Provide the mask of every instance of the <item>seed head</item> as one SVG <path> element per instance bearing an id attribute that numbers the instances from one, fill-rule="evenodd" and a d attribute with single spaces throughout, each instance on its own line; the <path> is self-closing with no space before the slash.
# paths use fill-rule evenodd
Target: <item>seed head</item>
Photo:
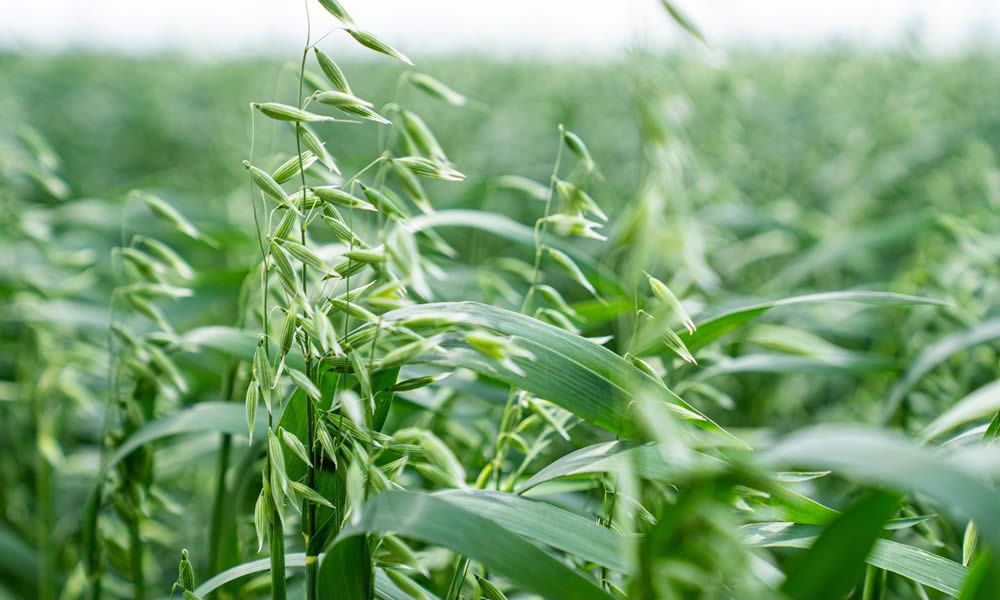
<path id="1" fill-rule="evenodd" d="M 449 103 L 455 106 L 464 106 L 467 102 L 467 98 L 463 95 L 455 91 L 438 80 L 428 75 L 420 73 L 412 73 L 409 77 L 409 81 L 418 89 L 431 96 Z"/>
<path id="2" fill-rule="evenodd" d="M 408 65 L 413 65 L 413 62 L 405 55 L 398 51 L 382 40 L 373 34 L 354 28 L 346 28 L 347 33 L 353 37 L 357 42 L 366 47 L 377 52 L 390 56 Z"/>

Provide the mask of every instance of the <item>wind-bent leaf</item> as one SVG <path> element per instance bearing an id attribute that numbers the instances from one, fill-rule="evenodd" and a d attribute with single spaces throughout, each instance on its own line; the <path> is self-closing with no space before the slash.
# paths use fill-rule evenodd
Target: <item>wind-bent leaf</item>
<path id="1" fill-rule="evenodd" d="M 208 326 L 193 329 L 180 336 L 175 344 L 181 348 L 196 351 L 203 349 L 213 350 L 241 360 L 252 360 L 257 343 L 259 333 L 226 326 Z M 293 349 L 286 357 L 286 365 L 299 370 L 304 370 L 304 360 L 301 354 L 297 349 Z M 276 344 L 271 343 L 271 356 L 275 355 L 278 349 Z"/>
<path id="2" fill-rule="evenodd" d="M 630 572 L 630 567 L 624 560 L 626 539 L 619 534 L 599 525 L 594 521 L 547 503 L 528 499 L 514 494 L 483 491 L 456 491 L 437 493 L 438 497 L 497 523 L 507 529 L 534 541 L 620 572 Z"/>
<path id="3" fill-rule="evenodd" d="M 374 497 L 365 504 L 361 521 L 341 532 L 327 551 L 327 556 L 336 546 L 369 533 L 392 533 L 449 549 L 480 562 L 524 590 L 554 600 L 569 598 L 576 600 L 607 600 L 611 598 L 596 583 L 533 544 L 490 519 L 478 515 L 442 498 L 414 492 L 388 491 Z M 338 580 L 337 562 L 325 559 L 320 562 L 319 577 L 321 581 Z"/>
<path id="4" fill-rule="evenodd" d="M 883 422 L 890 422 L 895 416 L 907 395 L 923 377 L 954 354 L 980 344 L 1000 339 L 1000 318 L 995 318 L 978 324 L 967 330 L 946 336 L 922 351 L 890 391 L 883 414 Z"/>
<path id="5" fill-rule="evenodd" d="M 270 572 L 270 558 L 265 558 L 259 560 L 251 561 L 232 567 L 212 577 L 204 582 L 194 590 L 196 596 L 203 598 L 225 585 L 250 575 Z M 409 600 L 408 596 L 400 595 L 399 589 L 388 577 L 382 569 L 377 569 L 375 576 L 375 594 L 384 600 Z M 305 568 L 305 553 L 290 553 L 285 556 L 285 568 Z"/>
<path id="6" fill-rule="evenodd" d="M 242 403 L 205 402 L 159 418 L 146 424 L 121 443 L 103 466 L 105 473 L 136 449 L 159 439 L 183 434 L 214 432 L 230 434 L 238 437 L 247 435 L 247 427 L 245 411 Z M 266 424 L 258 420 L 254 429 L 254 438 L 262 437 L 266 430 Z"/>
<path id="7" fill-rule="evenodd" d="M 819 536 L 806 553 L 798 557 L 789 567 L 782 591 L 792 600 L 838 600 L 848 593 L 865 572 L 864 561 L 882 532 L 885 523 L 895 511 L 898 504 L 898 497 L 882 492 L 873 492 L 841 514 L 823 529 Z"/>
<path id="8" fill-rule="evenodd" d="M 722 360 L 698 372 L 683 383 L 704 381 L 718 376 L 745 373 L 767 373 L 790 374 L 799 373 L 814 374 L 853 373 L 877 371 L 893 368 L 879 357 L 858 353 L 847 353 L 843 355 L 824 357 L 801 356 L 767 353 L 755 353 Z"/>
<path id="9" fill-rule="evenodd" d="M 596 473 L 623 473 L 634 468 L 642 478 L 669 483 L 677 477 L 679 471 L 666 462 L 654 444 L 649 443 L 641 444 L 633 442 L 607 442 L 580 449 L 555 460 L 517 487 L 517 494 L 524 494 L 543 483 L 564 477 Z M 770 493 L 770 508 L 783 518 L 803 523 L 824 524 L 837 515 L 836 511 L 774 481 Z M 726 467 L 722 461 L 709 455 L 697 454 L 705 463 L 697 468 L 708 470 L 718 470 Z"/>
<path id="10" fill-rule="evenodd" d="M 383 315 L 384 322 L 393 322 L 415 317 L 448 314 L 462 317 L 465 324 L 473 324 L 516 339 L 518 345 L 532 354 L 534 358 L 517 357 L 512 359 L 524 374 L 488 363 L 469 352 L 464 353 L 452 352 L 444 362 L 453 361 L 454 365 L 465 367 L 523 389 L 541 398 L 552 402 L 588 421 L 612 432 L 627 435 L 634 426 L 629 410 L 632 395 L 630 391 L 637 382 L 653 382 L 652 378 L 615 353 L 582 337 L 524 315 L 507 310 L 474 302 L 449 302 L 418 305 L 395 310 Z M 708 429 L 722 431 L 720 427 L 678 396 L 661 385 L 655 385 L 664 401 L 676 407 L 682 416 Z"/>
<path id="11" fill-rule="evenodd" d="M 868 564 L 897 574 L 929 587 L 953 596 L 957 596 L 967 572 L 966 568 L 959 563 L 936 555 L 919 548 L 885 539 L 878 539 L 865 560 Z M 816 526 L 791 523 L 757 523 L 740 528 L 746 543 L 760 547 L 808 548 L 822 529 Z"/>
<path id="12" fill-rule="evenodd" d="M 1000 380 L 986 385 L 979 388 L 960 400 L 945 412 L 940 415 L 926 427 L 921 434 L 924 440 L 930 440 L 936 437 L 971 421 L 993 415 L 1000 411 Z"/>
<path id="13" fill-rule="evenodd" d="M 800 467 L 818 470 L 831 470 L 875 485 L 895 487 L 900 490 L 922 494 L 937 501 L 941 511 L 962 528 L 969 519 L 976 521 L 981 538 L 995 548 L 1000 548 L 1000 515 L 996 510 L 1000 495 L 958 464 L 896 435 L 875 429 L 852 427 L 819 426 L 800 431 L 786 438 L 773 447 L 761 453 L 760 458 L 764 464 L 774 467 Z"/>
<path id="14" fill-rule="evenodd" d="M 517 493 L 522 494 L 543 483 L 564 477 L 576 475 L 607 472 L 616 472 L 628 466 L 634 466 L 643 478 L 659 481 L 669 481 L 677 473 L 665 463 L 653 444 L 641 444 L 633 442 L 607 442 L 586 447 L 570 453 L 550 463 L 517 487 Z"/>
<path id="15" fill-rule="evenodd" d="M 692 353 L 774 308 L 798 304 L 834 302 L 847 302 L 876 305 L 887 304 L 921 304 L 944 305 L 941 301 L 922 297 L 875 291 L 838 291 L 795 296 L 761 303 L 729 311 L 698 324 L 694 334 L 683 333 L 679 335 Z"/>

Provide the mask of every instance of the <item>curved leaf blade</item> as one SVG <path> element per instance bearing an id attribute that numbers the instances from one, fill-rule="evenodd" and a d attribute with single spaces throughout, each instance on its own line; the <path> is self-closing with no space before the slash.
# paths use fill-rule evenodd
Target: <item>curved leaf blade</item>
<path id="1" fill-rule="evenodd" d="M 360 522 L 343 530 L 334 541 L 334 547 L 369 533 L 391 533 L 447 548 L 478 561 L 527 591 L 552 599 L 571 598 L 578 600 L 606 600 L 610 598 L 597 584 L 515 533 L 490 520 L 440 498 L 416 492 L 387 491 L 367 501 Z M 319 566 L 319 581 L 338 580 L 337 562 L 324 559 Z"/>

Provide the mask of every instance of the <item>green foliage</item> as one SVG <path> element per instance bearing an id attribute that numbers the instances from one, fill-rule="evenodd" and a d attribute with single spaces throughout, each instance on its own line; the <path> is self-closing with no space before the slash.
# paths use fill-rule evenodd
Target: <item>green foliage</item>
<path id="1" fill-rule="evenodd" d="M 928 58 L 910 50 L 861 53 L 838 50 L 777 56 L 750 52 L 710 69 L 696 55 L 636 56 L 614 65 L 497 64 L 475 58 L 431 61 L 353 25 L 346 6 L 319 3 L 351 28 L 305 42 L 302 62 L 286 69 L 261 60 L 198 65 L 176 58 L 2 56 L 0 171 L 0 409 L 9 434 L 0 442 L 0 598 L 159 598 L 174 590 L 186 598 L 610 598 L 657 599 L 994 597 L 1000 532 L 996 438 L 1000 171 L 995 154 L 1000 111 L 988 54 Z M 372 50 L 371 61 L 333 61 L 346 43 Z M 693 34 L 699 31 L 672 1 L 666 11 Z"/>

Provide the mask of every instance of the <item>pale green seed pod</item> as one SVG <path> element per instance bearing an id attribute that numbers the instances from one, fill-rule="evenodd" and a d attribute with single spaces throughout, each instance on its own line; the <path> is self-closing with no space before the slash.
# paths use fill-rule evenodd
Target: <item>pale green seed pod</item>
<path id="1" fill-rule="evenodd" d="M 332 438 L 325 424 L 320 422 L 316 430 L 316 435 L 321 447 L 330 460 L 333 462 L 334 468 L 337 465 L 336 448 Z"/>
<path id="2" fill-rule="evenodd" d="M 559 291 L 551 286 L 544 284 L 536 285 L 536 289 L 544 299 L 557 307 L 562 312 L 572 317 L 579 317 L 576 312 L 565 300 Z"/>
<path id="3" fill-rule="evenodd" d="M 463 466 L 448 446 L 437 436 L 429 431 L 424 431 L 420 438 L 420 445 L 428 462 L 447 475 L 452 486 L 460 488 L 465 487 L 466 474 Z"/>
<path id="4" fill-rule="evenodd" d="M 373 34 L 354 28 L 347 28 L 346 31 L 350 35 L 359 43 L 363 46 L 375 51 L 392 57 L 408 65 L 413 65 L 413 62 L 405 55 L 398 51 L 382 40 Z"/>
<path id="5" fill-rule="evenodd" d="M 140 276 L 148 280 L 155 281 L 161 281 L 161 275 L 165 270 L 164 266 L 145 253 L 134 248 L 119 248 L 119 254 L 128 265 Z"/>
<path id="6" fill-rule="evenodd" d="M 399 382 L 389 389 L 394 392 L 404 392 L 419 389 L 433 384 L 449 376 L 449 372 L 440 374 L 424 376 L 409 379 Z"/>
<path id="7" fill-rule="evenodd" d="M 324 214 L 322 217 L 323 221 L 329 226 L 338 240 L 347 245 L 357 247 L 366 248 L 367 246 L 350 228 L 347 224 L 341 217 Z"/>
<path id="8" fill-rule="evenodd" d="M 271 412 L 271 401 L 274 376 L 266 352 L 266 338 L 261 336 L 254 354 L 253 367 L 254 376 L 259 385 L 260 396 L 261 396 L 269 413 Z"/>
<path id="9" fill-rule="evenodd" d="M 579 328 L 563 313 L 550 308 L 542 308 L 539 312 L 541 316 L 542 316 L 550 322 L 560 328 L 578 335 L 580 332 Z"/>
<path id="10" fill-rule="evenodd" d="M 250 174 L 252 180 L 265 194 L 277 201 L 279 205 L 296 213 L 301 216 L 299 209 L 292 203 L 284 189 L 267 173 L 244 160 L 243 164 Z"/>
<path id="11" fill-rule="evenodd" d="M 662 302 L 668 305 L 681 320 L 690 334 L 694 334 L 696 330 L 696 325 L 680 301 L 664 282 L 646 273 L 651 290 L 655 297 Z"/>
<path id="12" fill-rule="evenodd" d="M 295 369 L 289 369 L 289 374 L 296 386 L 303 390 L 303 392 L 313 400 L 318 402 L 321 398 L 321 393 L 318 387 L 309 379 L 305 373 Z"/>
<path id="13" fill-rule="evenodd" d="M 574 133 L 568 130 L 562 129 L 563 139 L 566 145 L 573 154 L 579 159 L 583 161 L 587 170 L 592 171 L 595 164 L 587 147 L 581 138 Z"/>
<path id="14" fill-rule="evenodd" d="M 385 569 L 384 572 L 393 583 L 397 587 L 401 590 L 406 598 L 411 598 L 415 600 L 430 600 L 430 598 L 420 585 L 415 581 L 399 571 L 392 569 Z"/>
<path id="15" fill-rule="evenodd" d="M 490 358 L 497 360 L 502 360 L 507 358 L 509 349 L 513 346 L 509 338 L 495 335 L 480 331 L 473 331 L 466 334 L 464 339 L 468 345 L 481 354 Z"/>
<path id="16" fill-rule="evenodd" d="M 306 70 L 302 73 L 304 82 L 310 86 L 315 91 L 321 91 L 327 89 L 327 82 L 318 74 L 310 70 Z"/>
<path id="17" fill-rule="evenodd" d="M 285 461 L 282 449 L 277 437 L 272 431 L 268 430 L 268 450 L 270 462 L 272 492 L 278 491 L 288 497 L 289 491 L 288 481 L 285 467 Z M 275 506 L 281 503 L 275 499 Z"/>
<path id="18" fill-rule="evenodd" d="M 411 156 L 393 159 L 394 164 L 401 165 L 411 172 L 419 176 L 453 182 L 462 181 L 465 179 L 465 175 L 453 168 L 447 165 L 427 158 L 415 156 Z"/>
<path id="19" fill-rule="evenodd" d="M 301 210 L 310 210 L 324 205 L 323 201 L 310 189 L 301 190 L 289 195 L 290 201 Z"/>
<path id="20" fill-rule="evenodd" d="M 561 251 L 547 246 L 546 251 L 555 263 L 567 273 L 570 277 L 594 296 L 598 296 L 595 288 L 576 264 L 570 257 Z"/>
<path id="21" fill-rule="evenodd" d="M 572 215 L 575 213 L 589 213 L 606 222 L 608 219 L 606 214 L 586 192 L 577 186 L 569 182 L 562 180 L 556 180 L 556 190 L 564 208 L 563 212 Z"/>
<path id="22" fill-rule="evenodd" d="M 259 391 L 259 386 L 256 380 L 252 379 L 247 389 L 245 400 L 245 409 L 248 428 L 248 434 L 252 445 Z"/>
<path id="23" fill-rule="evenodd" d="M 696 360 L 680 337 L 671 328 L 666 328 L 662 337 L 664 344 L 686 362 L 693 364 L 697 364 Z"/>
<path id="24" fill-rule="evenodd" d="M 319 0 L 319 3 L 332 15 L 342 22 L 349 25 L 354 23 L 354 21 L 338 0 Z"/>
<path id="25" fill-rule="evenodd" d="M 190 280 L 194 278 L 195 274 L 193 268 L 175 251 L 164 243 L 154 239 L 142 236 L 136 238 L 149 250 L 151 254 L 168 266 L 171 270 L 184 280 Z"/>
<path id="26" fill-rule="evenodd" d="M 264 482 L 264 489 L 259 495 L 254 508 L 254 522 L 255 530 L 258 542 L 258 552 L 262 552 L 261 551 L 267 538 L 267 533 L 269 530 L 271 510 L 269 505 L 270 503 L 270 495 L 268 483 Z"/>
<path id="27" fill-rule="evenodd" d="M 596 229 L 603 226 L 599 223 L 595 222 L 578 215 L 553 214 L 539 221 L 545 223 L 552 227 L 553 232 L 562 237 L 582 237 L 602 241 L 606 241 L 607 237 L 597 232 Z"/>
<path id="28" fill-rule="evenodd" d="M 344 93 L 353 95 L 346 77 L 338 65 L 327 55 L 317 48 L 313 48 L 318 64 L 329 82 L 339 91 Z"/>
<path id="29" fill-rule="evenodd" d="M 188 550 L 184 549 L 181 552 L 181 558 L 178 569 L 179 573 L 177 583 L 184 590 L 194 590 L 196 587 L 193 568 L 189 560 Z"/>
<path id="30" fill-rule="evenodd" d="M 392 219 L 404 220 L 408 217 L 399 207 L 396 203 L 391 200 L 388 196 L 376 189 L 369 187 L 362 183 L 361 186 L 363 192 L 368 201 L 378 209 L 383 214 Z"/>
<path id="31" fill-rule="evenodd" d="M 364 412 L 360 398 L 356 393 L 351 390 L 342 390 L 339 396 L 339 400 L 342 410 L 351 421 L 360 428 L 365 428 L 365 423 Z M 362 367 L 358 369 L 356 374 L 360 382 L 367 380 L 367 369 Z M 350 356 L 358 356 L 356 352 Z"/>
<path id="32" fill-rule="evenodd" d="M 306 500 L 312 503 L 324 506 L 333 509 L 334 505 L 317 491 L 302 483 L 295 481 L 291 481 L 290 484 L 293 491 Z"/>
<path id="33" fill-rule="evenodd" d="M 153 304 L 140 296 L 128 295 L 126 298 L 133 309 L 155 323 L 163 331 L 167 333 L 172 333 L 173 329 L 161 311 Z"/>
<path id="34" fill-rule="evenodd" d="M 429 200 L 423 188 L 414 172 L 407 167 L 405 163 L 395 160 L 391 161 L 395 172 L 406 192 L 421 211 L 426 214 L 430 214 L 434 212 Z"/>
<path id="35" fill-rule="evenodd" d="M 493 472 L 493 461 L 488 461 L 480 472 L 476 479 L 475 486 L 476 489 L 485 489 Z"/>
<path id="36" fill-rule="evenodd" d="M 307 450 L 301 440 L 293 433 L 279 427 L 278 431 L 282 441 L 295 455 L 310 467 L 312 467 L 312 463 Z"/>
<path id="37" fill-rule="evenodd" d="M 424 121 L 416 114 L 406 110 L 402 110 L 400 114 L 402 118 L 404 127 L 422 154 L 427 156 L 435 161 L 442 163 L 447 163 L 448 159 L 443 149 L 436 138 L 433 133 Z"/>
<path id="38" fill-rule="evenodd" d="M 298 123 L 296 126 L 299 132 L 301 141 L 305 147 L 316 155 L 321 163 L 330 171 L 339 175 L 341 172 L 334 159 L 325 146 L 325 145 L 313 131 L 303 123 Z"/>
<path id="39" fill-rule="evenodd" d="M 293 156 L 277 168 L 272 175 L 275 182 L 279 184 L 287 182 L 300 173 L 301 169 L 308 170 L 317 160 L 316 155 L 311 151 L 307 149 L 299 155 Z"/>
<path id="40" fill-rule="evenodd" d="M 477 581 L 484 600 L 507 600 L 507 598 L 499 588 L 485 578 L 477 578 Z"/>
<path id="41" fill-rule="evenodd" d="M 130 349 L 134 350 L 140 347 L 140 341 L 128 328 L 118 323 L 111 323 L 111 330 L 115 337 L 117 339 Z"/>
<path id="42" fill-rule="evenodd" d="M 344 252 L 343 256 L 352 260 L 369 264 L 380 264 L 384 263 L 386 259 L 384 247 L 380 246 L 372 249 L 357 249 Z"/>
<path id="43" fill-rule="evenodd" d="M 334 271 L 342 278 L 353 277 L 371 265 L 360 262 L 347 260 L 335 266 Z"/>
<path id="44" fill-rule="evenodd" d="M 279 281 L 287 294 L 291 297 L 299 300 L 305 303 L 304 294 L 301 287 L 301 283 L 291 263 L 290 256 L 284 248 L 274 240 L 270 244 L 270 256 L 273 264 L 278 274 Z"/>
<path id="45" fill-rule="evenodd" d="M 552 414 L 540 401 L 529 394 L 521 392 L 521 398 L 528 407 L 545 422 L 565 440 L 570 440 L 569 435 L 562 423 L 558 422 Z"/>
<path id="46" fill-rule="evenodd" d="M 364 118 L 364 119 L 386 125 L 390 125 L 392 122 L 371 108 L 366 106 L 356 105 L 346 105 L 338 107 L 338 109 L 344 112 Z"/>
<path id="47" fill-rule="evenodd" d="M 281 348 L 282 356 L 287 355 L 290 350 L 293 343 L 296 330 L 298 326 L 299 306 L 297 302 L 293 302 L 286 310 L 285 318 L 283 321 L 281 332 Z"/>
<path id="48" fill-rule="evenodd" d="M 289 239 L 285 239 L 280 242 L 281 247 L 285 249 L 291 256 L 297 259 L 307 266 L 323 273 L 328 272 L 328 267 L 324 261 L 312 250 L 306 246 L 298 242 Z"/>
<path id="49" fill-rule="evenodd" d="M 420 73 L 414 73 L 409 76 L 409 81 L 419 90 L 433 97 L 444 101 L 456 106 L 464 106 L 467 102 L 467 98 L 436 79 L 428 75 Z"/>
<path id="50" fill-rule="evenodd" d="M 378 322 L 378 316 L 369 311 L 356 302 L 339 298 L 331 298 L 329 301 L 332 308 L 339 312 L 343 312 L 353 317 L 361 319 L 367 322 Z"/>
<path id="51" fill-rule="evenodd" d="M 312 192 L 323 201 L 331 204 L 348 208 L 355 208 L 368 211 L 377 211 L 376 207 L 362 199 L 358 198 L 343 190 L 334 186 L 320 186 L 311 188 Z"/>
<path id="52" fill-rule="evenodd" d="M 326 122 L 337 121 L 332 117 L 316 114 L 298 108 L 283 104 L 271 102 L 263 103 L 252 103 L 251 106 L 270 118 L 277 120 L 295 122 Z"/>
<path id="53" fill-rule="evenodd" d="M 154 345 L 146 345 L 145 349 L 149 354 L 152 362 L 170 381 L 175 388 L 182 393 L 187 393 L 189 390 L 189 386 L 180 371 L 176 366 L 172 359 L 159 347 Z"/>
<path id="54" fill-rule="evenodd" d="M 272 234 L 272 239 L 283 240 L 288 238 L 297 224 L 298 216 L 294 211 L 285 211 L 277 226 Z"/>
<path id="55" fill-rule="evenodd" d="M 130 194 L 141 199 L 150 209 L 155 215 L 168 223 L 180 232 L 193 239 L 203 241 L 214 247 L 217 246 L 217 242 L 201 233 L 192 223 L 173 207 L 161 199 L 151 194 L 136 190 Z"/>
<path id="56" fill-rule="evenodd" d="M 412 548 L 398 537 L 391 534 L 383 535 L 378 551 L 378 559 L 385 564 L 397 565 L 411 568 L 415 571 L 426 575 L 427 571 L 420 563 L 419 558 Z"/>
<path id="57" fill-rule="evenodd" d="M 346 107 L 355 107 L 359 106 L 369 108 L 373 108 L 374 104 L 371 102 L 360 98 L 350 93 L 339 91 L 323 91 L 314 95 L 315 100 L 323 104 L 339 108 Z"/>
<path id="58" fill-rule="evenodd" d="M 641 371 L 657 380 L 660 380 L 660 376 L 653 367 L 648 362 L 637 356 L 627 353 L 623 357 Z"/>
<path id="59" fill-rule="evenodd" d="M 403 345 L 388 352 L 381 359 L 380 364 L 385 368 L 391 367 L 408 363 L 428 352 L 437 348 L 443 336 L 435 336 L 435 337 L 417 340 Z"/>

